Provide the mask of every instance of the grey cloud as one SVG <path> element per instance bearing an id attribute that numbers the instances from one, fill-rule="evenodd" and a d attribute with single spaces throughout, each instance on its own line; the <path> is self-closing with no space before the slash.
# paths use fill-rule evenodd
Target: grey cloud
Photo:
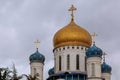
<path id="1" fill-rule="evenodd" d="M 119 7 L 120 9 L 120 1 L 118 0 L 99 0 L 101 1 L 95 0 L 90 0 L 92 1 L 86 0 L 82 1 L 74 0 L 65 0 L 61 1 L 55 0 L 1 0 L 0 3 L 0 40 L 1 38 L 0 45 L 0 63 L 0 67 L 3 66 L 8 66 L 12 64 L 12 60 L 16 65 L 18 69 L 18 72 L 23 72 L 22 69 L 23 68 L 27 67 L 27 70 L 23 73 L 29 73 L 29 55 L 35 52 L 34 40 L 38 39 L 41 41 L 39 51 L 45 55 L 46 57 L 46 61 L 45 63 L 46 67 L 51 64 L 51 66 L 53 65 L 52 60 L 53 62 L 53 53 L 52 51 L 53 47 L 53 43 L 52 39 L 56 31 L 58 30 L 69 23 L 71 18 L 70 13 L 67 9 L 73 4 L 77 7 L 77 11 L 75 11 L 75 19 L 76 23 L 80 25 L 91 33 L 95 32 L 99 35 L 96 39 L 96 46 L 97 44 L 99 48 L 100 47 L 105 51 L 109 53 L 107 62 L 113 67 L 112 79 L 114 80 L 119 77 L 120 72 L 119 69 L 119 60 L 120 54 L 119 56 L 120 49 L 119 51 L 120 40 L 119 36 L 120 32 L 119 33 L 120 18 L 119 13 L 120 15 Z M 4 59 L 4 63 L 3 65 L 3 61 Z M 47 71 L 47 69 L 44 70 Z M 46 71 L 45 74 L 47 73 Z"/>

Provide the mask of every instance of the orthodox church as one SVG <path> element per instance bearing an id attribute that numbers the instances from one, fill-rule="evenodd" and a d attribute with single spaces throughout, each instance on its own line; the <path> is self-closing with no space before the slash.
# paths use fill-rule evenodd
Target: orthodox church
<path id="1" fill-rule="evenodd" d="M 86 30 L 80 26 L 76 24 L 74 20 L 74 16 L 73 11 L 74 11 L 77 9 L 72 5 L 70 9 L 68 10 L 72 12 L 71 17 L 72 15 L 71 21 L 70 23 L 61 29 L 57 31 L 55 35 L 54 34 L 53 42 L 54 50 L 53 48 L 54 58 L 54 67 L 49 70 L 48 72 L 49 76 L 46 80 L 111 80 L 111 70 L 112 70 L 111 66 L 106 63 L 105 60 L 105 55 L 106 55 L 100 48 L 96 46 L 95 41 L 96 40 L 92 40 L 91 36 L 95 37 L 96 35 L 95 33 L 92 35 Z M 43 72 L 44 66 L 45 56 L 40 53 L 39 54 L 38 47 L 36 51 L 36 52 L 29 57 L 30 63 L 31 76 L 37 76 L 37 80 L 43 80 Z M 39 43 L 38 39 L 35 43 Z"/>

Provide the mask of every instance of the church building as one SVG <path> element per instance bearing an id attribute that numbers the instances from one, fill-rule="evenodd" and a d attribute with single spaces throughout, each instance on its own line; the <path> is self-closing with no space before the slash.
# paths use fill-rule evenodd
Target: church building
<path id="1" fill-rule="evenodd" d="M 54 58 L 54 67 L 53 67 L 48 71 L 49 77 L 45 80 L 111 80 L 111 73 L 112 69 L 110 65 L 108 65 L 105 61 L 105 52 L 103 52 L 100 48 L 96 46 L 95 40 L 93 39 L 96 35 L 95 33 L 92 35 L 86 30 L 80 26 L 75 23 L 74 18 L 74 11 L 77 9 L 72 5 L 69 11 L 71 11 L 71 22 L 61 29 L 57 31 L 53 38 L 53 42 L 54 50 L 53 48 Z M 29 59 L 30 61 L 30 65 L 31 75 L 34 76 L 36 75 L 37 76 L 37 80 L 43 80 L 43 72 L 44 66 L 45 56 L 38 51 L 38 48 L 37 48 L 35 53 L 31 55 L 30 55 Z M 39 43 L 38 39 L 35 43 Z"/>

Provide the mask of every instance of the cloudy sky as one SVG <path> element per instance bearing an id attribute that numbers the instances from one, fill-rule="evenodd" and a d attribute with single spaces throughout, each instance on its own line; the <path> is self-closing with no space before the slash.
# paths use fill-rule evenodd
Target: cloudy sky
<path id="1" fill-rule="evenodd" d="M 25 73 L 28 74 L 30 73 L 29 64 L 29 56 L 36 51 L 35 45 L 34 42 L 36 39 L 40 39 L 39 52 L 40 52 L 45 55 L 46 59 L 45 64 L 44 75 L 46 79 L 48 76 L 47 72 L 50 67 L 53 67 L 53 51 L 52 53 L 53 47 L 53 37 L 56 31 L 63 27 L 69 23 L 71 19 L 70 13 L 68 10 L 72 3 L 77 9 L 77 11 L 75 11 L 75 22 L 87 30 L 91 33 L 95 32 L 99 35 L 96 39 L 96 45 L 99 47 L 108 54 L 106 57 L 106 62 L 110 65 L 112 66 L 112 80 L 116 80 L 119 79 L 120 71 L 119 67 L 120 67 L 119 59 L 120 57 L 120 35 L 119 37 L 120 31 L 120 0 L 0 0 L 0 67 L 12 67 L 12 63 L 15 63 L 17 69 L 19 74 Z"/>

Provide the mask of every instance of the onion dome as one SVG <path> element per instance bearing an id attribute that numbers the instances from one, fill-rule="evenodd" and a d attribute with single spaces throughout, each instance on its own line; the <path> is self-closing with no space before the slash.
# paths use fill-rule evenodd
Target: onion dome
<path id="1" fill-rule="evenodd" d="M 90 47 L 91 46 L 91 42 L 92 42 L 91 36 L 88 31 L 83 28 L 75 23 L 74 20 L 74 18 L 73 11 L 77 9 L 72 5 L 72 7 L 68 10 L 73 12 L 72 13 L 72 15 L 71 13 L 72 18 L 70 23 L 55 33 L 57 34 L 54 35 L 53 42 L 54 48 L 61 47 L 62 46 L 75 45 L 76 47 L 76 45 L 80 46 L 81 44 L 81 46 Z"/>
<path id="2" fill-rule="evenodd" d="M 91 37 L 88 31 L 84 29 L 76 24 L 75 23 L 74 21 L 71 21 L 68 25 L 58 31 L 55 35 L 53 40 L 55 49 L 57 47 L 59 47 L 69 45 L 79 45 L 87 47 L 90 47 L 91 45 Z"/>
<path id="3" fill-rule="evenodd" d="M 95 46 L 97 45 L 93 44 L 93 46 L 89 48 L 86 52 L 86 56 L 89 57 L 102 57 L 102 50 L 99 48 Z"/>
<path id="4" fill-rule="evenodd" d="M 54 68 L 51 68 L 48 72 L 49 76 L 50 75 L 54 74 Z"/>
<path id="5" fill-rule="evenodd" d="M 102 73 L 111 73 L 112 69 L 110 65 L 106 64 L 106 62 L 103 62 L 101 66 L 101 69 Z"/>
<path id="6" fill-rule="evenodd" d="M 40 53 L 39 52 L 37 47 L 37 51 L 31 55 L 30 54 L 30 58 L 29 56 L 30 63 L 35 62 L 39 62 L 44 63 L 45 59 L 44 55 L 43 55 Z"/>

